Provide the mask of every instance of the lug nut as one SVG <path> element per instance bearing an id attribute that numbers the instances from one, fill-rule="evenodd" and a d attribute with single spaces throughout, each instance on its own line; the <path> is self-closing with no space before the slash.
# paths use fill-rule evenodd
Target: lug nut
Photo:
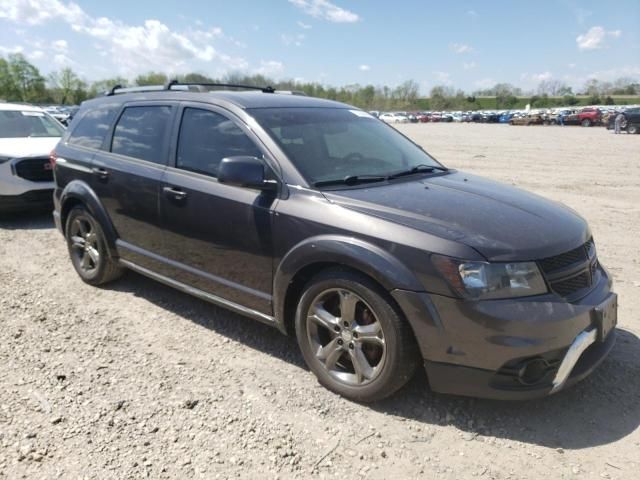
<path id="1" fill-rule="evenodd" d="M 348 321 L 344 321 L 344 323 L 343 323 L 346 328 L 350 327 L 349 326 L 349 322 Z"/>
<path id="2" fill-rule="evenodd" d="M 338 339 L 337 343 L 339 344 L 337 345 L 343 345 L 343 341 L 342 339 Z"/>
<path id="3" fill-rule="evenodd" d="M 339 333 L 341 329 L 340 328 L 340 327 L 336 325 L 334 328 L 334 331 L 338 333 Z"/>
<path id="4" fill-rule="evenodd" d="M 358 334 L 357 332 L 353 332 L 352 335 L 354 339 L 357 339 L 358 338 Z"/>
<path id="5" fill-rule="evenodd" d="M 354 344 L 352 343 L 350 343 L 349 346 L 350 349 L 354 349 Z"/>

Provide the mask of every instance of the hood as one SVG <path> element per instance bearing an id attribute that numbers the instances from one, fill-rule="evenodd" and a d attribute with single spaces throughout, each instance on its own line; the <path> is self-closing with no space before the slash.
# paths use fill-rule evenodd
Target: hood
<path id="1" fill-rule="evenodd" d="M 48 157 L 50 152 L 55 148 L 61 137 L 21 137 L 19 138 L 0 138 L 0 156 L 15 158 L 28 157 Z"/>
<path id="2" fill-rule="evenodd" d="M 504 184 L 460 172 L 454 172 L 449 174 L 422 179 L 340 191 L 324 192 L 328 200 L 343 207 L 398 223 L 445 239 L 459 242 L 473 248 L 490 261 L 515 261 L 536 260 L 566 252 L 584 243 L 590 236 L 588 225 L 576 212 L 561 204 Z"/>

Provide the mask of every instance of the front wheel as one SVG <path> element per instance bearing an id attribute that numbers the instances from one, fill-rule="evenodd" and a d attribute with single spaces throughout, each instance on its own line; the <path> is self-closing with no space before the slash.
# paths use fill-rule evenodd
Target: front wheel
<path id="1" fill-rule="evenodd" d="M 584 127 L 589 127 L 591 126 L 591 122 L 590 119 L 584 119 L 583 121 L 582 119 L 581 125 Z"/>
<path id="2" fill-rule="evenodd" d="M 628 124 L 627 126 L 627 130 L 626 130 L 628 134 L 636 134 L 639 132 L 639 128 L 637 124 Z"/>
<path id="3" fill-rule="evenodd" d="M 99 223 L 85 207 L 74 207 L 70 212 L 67 220 L 65 234 L 69 252 L 74 268 L 83 281 L 92 285 L 100 285 L 116 279 L 122 275 L 123 269 L 109 255 L 103 231 Z"/>
<path id="4" fill-rule="evenodd" d="M 410 327 L 388 297 L 387 293 L 366 276 L 354 272 L 341 270 L 330 270 L 317 275 L 308 284 L 300 300 L 296 315 L 296 333 L 298 342 L 307 365 L 316 376 L 321 384 L 330 390 L 354 401 L 371 402 L 382 399 L 394 393 L 412 378 L 419 360 L 417 346 Z"/>

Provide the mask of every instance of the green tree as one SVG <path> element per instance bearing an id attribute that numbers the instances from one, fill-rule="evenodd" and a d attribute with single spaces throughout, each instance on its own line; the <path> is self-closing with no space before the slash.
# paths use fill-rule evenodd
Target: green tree
<path id="1" fill-rule="evenodd" d="M 70 67 L 66 67 L 57 72 L 52 72 L 49 76 L 49 82 L 52 87 L 52 93 L 54 101 L 59 104 L 78 104 L 87 98 L 86 83 L 80 79 L 76 73 Z"/>
<path id="2" fill-rule="evenodd" d="M 159 72 L 149 72 L 149 73 L 137 76 L 134 83 L 138 86 L 159 85 L 163 85 L 168 82 L 168 78 L 166 74 Z"/>
<path id="3" fill-rule="evenodd" d="M 15 87 L 16 100 L 27 102 L 44 102 L 47 98 L 47 94 L 44 79 L 37 68 L 28 62 L 23 55 L 18 53 L 9 55 L 8 60 L 8 66 L 9 74 Z"/>

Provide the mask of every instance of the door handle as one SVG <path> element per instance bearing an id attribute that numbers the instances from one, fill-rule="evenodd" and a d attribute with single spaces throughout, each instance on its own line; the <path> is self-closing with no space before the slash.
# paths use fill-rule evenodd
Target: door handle
<path id="1" fill-rule="evenodd" d="M 187 193 L 177 188 L 171 187 L 163 187 L 163 193 L 168 197 L 173 198 L 177 200 L 183 200 L 187 197 Z"/>
<path id="2" fill-rule="evenodd" d="M 102 179 L 106 179 L 109 175 L 109 173 L 106 169 L 102 168 L 92 168 L 91 171 L 92 173 Z"/>

